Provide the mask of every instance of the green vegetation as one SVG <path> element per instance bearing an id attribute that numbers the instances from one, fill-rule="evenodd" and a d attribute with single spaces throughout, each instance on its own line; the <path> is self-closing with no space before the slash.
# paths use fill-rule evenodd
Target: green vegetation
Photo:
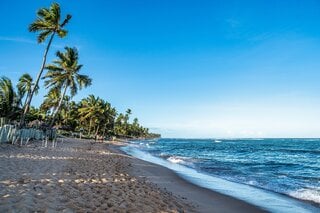
<path id="1" fill-rule="evenodd" d="M 50 128 L 53 127 L 63 130 L 66 134 L 77 133 L 89 138 L 121 137 L 124 138 L 149 138 L 160 137 L 160 135 L 149 133 L 148 129 L 141 126 L 136 117 L 130 124 L 131 109 L 119 114 L 115 108 L 108 102 L 91 94 L 77 103 L 71 100 L 78 91 L 91 85 L 92 81 L 90 77 L 79 73 L 83 65 L 79 64 L 79 54 L 76 48 L 65 47 L 65 52 L 57 51 L 57 59 L 50 64 L 46 64 L 47 54 L 53 39 L 56 34 L 61 38 L 66 36 L 67 32 L 64 28 L 71 18 L 71 15 L 67 15 L 65 19 L 60 24 L 60 5 L 54 2 L 49 9 L 45 8 L 38 10 L 36 21 L 29 26 L 29 32 L 38 32 L 38 43 L 42 43 L 50 36 L 48 43 L 45 50 L 40 70 L 35 81 L 28 73 L 23 74 L 19 79 L 16 92 L 10 79 L 4 76 L 0 78 L 0 113 L 1 123 L 11 123 L 16 124 Z M 40 78 L 44 80 L 44 84 L 48 92 L 44 97 L 43 103 L 37 108 L 30 106 L 33 96 L 38 94 Z M 41 76 L 45 70 L 48 70 L 42 78 Z"/>

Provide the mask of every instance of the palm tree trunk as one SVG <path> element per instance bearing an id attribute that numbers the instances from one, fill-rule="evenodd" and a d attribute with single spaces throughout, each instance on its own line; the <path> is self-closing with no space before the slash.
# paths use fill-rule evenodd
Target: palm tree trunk
<path id="1" fill-rule="evenodd" d="M 92 119 L 90 119 L 89 124 L 89 130 L 88 135 L 90 136 L 92 124 Z"/>
<path id="2" fill-rule="evenodd" d="M 30 90 L 27 94 L 26 98 L 24 102 L 22 110 L 23 109 L 24 110 L 26 106 L 28 98 L 29 98 L 30 94 L 31 91 Z"/>
<path id="3" fill-rule="evenodd" d="M 98 125 L 96 130 L 95 135 L 97 135 L 100 127 L 100 125 Z"/>
<path id="4" fill-rule="evenodd" d="M 55 110 L 50 124 L 50 128 L 52 128 L 53 124 L 54 124 L 56 116 L 58 113 L 60 109 L 64 98 L 68 87 L 68 85 L 66 81 L 65 84 L 64 90 L 59 102 L 58 106 Z"/>
<path id="5" fill-rule="evenodd" d="M 24 101 L 24 104 L 22 105 L 21 116 L 20 126 L 22 127 L 21 123 L 22 125 L 22 119 L 23 117 L 23 123 L 24 121 L 23 115 L 24 117 L 24 111 L 26 107 L 27 102 L 30 95 L 30 92 L 32 91 L 28 91 L 27 95 Z"/>
<path id="6" fill-rule="evenodd" d="M 98 125 L 96 130 L 95 133 L 95 140 L 97 140 L 98 130 L 99 132 L 100 125 Z"/>
<path id="7" fill-rule="evenodd" d="M 101 137 L 103 137 L 103 141 L 104 141 L 106 129 L 106 123 L 104 126 L 103 132 L 103 136 Z"/>
<path id="8" fill-rule="evenodd" d="M 23 126 L 24 126 L 25 117 L 29 110 L 31 102 L 32 99 L 35 91 L 38 85 L 42 74 L 45 67 L 47 56 L 49 50 L 53 39 L 55 34 L 55 32 L 53 32 L 53 34 L 51 36 L 47 46 L 45 50 L 41 67 L 39 72 L 35 83 L 27 100 L 26 106 L 25 106 L 23 114 L 20 121 L 20 125 Z"/>

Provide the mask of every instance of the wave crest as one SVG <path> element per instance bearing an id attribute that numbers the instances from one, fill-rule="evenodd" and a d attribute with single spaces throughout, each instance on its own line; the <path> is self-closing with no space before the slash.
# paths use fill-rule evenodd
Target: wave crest
<path id="1" fill-rule="evenodd" d="M 167 160 L 173 163 L 180 164 L 185 164 L 186 163 L 182 158 L 174 156 L 170 156 L 172 157 L 167 158 Z"/>
<path id="2" fill-rule="evenodd" d="M 311 201 L 316 203 L 320 204 L 320 188 L 316 189 L 307 189 L 303 188 L 305 189 L 300 189 L 296 191 L 290 192 L 289 195 L 296 198 L 303 200 Z"/>

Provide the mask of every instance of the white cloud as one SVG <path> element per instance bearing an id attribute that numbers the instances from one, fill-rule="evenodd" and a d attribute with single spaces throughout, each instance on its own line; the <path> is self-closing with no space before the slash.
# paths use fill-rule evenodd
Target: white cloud
<path id="1" fill-rule="evenodd" d="M 5 41 L 16 42 L 20 43 L 33 44 L 38 44 L 36 40 L 37 39 L 33 40 L 21 37 L 10 37 L 0 36 L 0 41 Z M 61 45 L 52 44 L 51 46 L 55 48 L 63 48 L 63 46 Z M 40 45 L 46 45 L 45 43 L 41 43 Z"/>
<path id="2" fill-rule="evenodd" d="M 24 43 L 37 44 L 37 42 L 33 40 L 28 39 L 20 37 L 8 37 L 0 36 L 0 40 L 2 41 L 6 41 L 17 42 Z"/>

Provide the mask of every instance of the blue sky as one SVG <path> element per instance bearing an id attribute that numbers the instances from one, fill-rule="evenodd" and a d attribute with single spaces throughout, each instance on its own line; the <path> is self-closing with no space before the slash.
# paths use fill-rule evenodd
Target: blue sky
<path id="1" fill-rule="evenodd" d="M 63 14 L 70 13 L 74 16 L 67 27 L 69 34 L 65 39 L 55 38 L 49 57 L 49 63 L 54 57 L 54 53 L 66 46 L 75 46 L 79 49 L 80 63 L 84 64 L 82 71 L 93 78 L 93 86 L 78 93 L 74 99 L 78 100 L 89 94 L 94 94 L 111 102 L 120 112 L 129 107 L 142 124 L 167 137 L 320 137 L 320 1 L 315 1 L 193 1 L 158 0 L 122 1 L 86 1 L 58 1 L 61 5 Z M 39 69 L 45 45 L 36 44 L 36 35 L 27 31 L 27 27 L 35 18 L 35 11 L 41 7 L 48 7 L 51 2 L 42 0 L 22 1 L 1 0 L 0 5 L 1 26 L 0 31 L 0 75 L 9 76 L 15 83 L 24 72 L 28 72 L 35 77 Z M 46 92 L 43 88 L 39 95 L 34 98 L 33 105 L 39 105 Z"/>

